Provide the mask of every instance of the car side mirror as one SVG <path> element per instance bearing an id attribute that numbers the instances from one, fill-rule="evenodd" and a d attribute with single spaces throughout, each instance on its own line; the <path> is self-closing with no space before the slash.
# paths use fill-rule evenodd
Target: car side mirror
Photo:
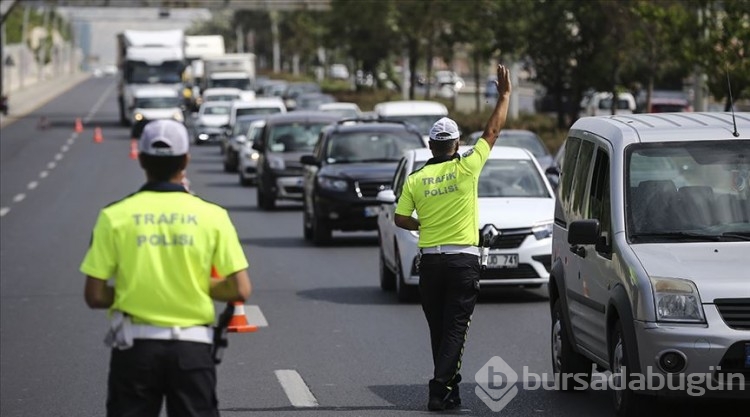
<path id="1" fill-rule="evenodd" d="M 384 204 L 392 204 L 396 202 L 396 197 L 394 191 L 391 189 L 387 189 L 385 190 L 379 191 L 376 197 L 377 201 Z"/>
<path id="2" fill-rule="evenodd" d="M 247 137 L 244 135 L 238 135 L 235 139 L 237 143 L 246 143 L 247 141 Z"/>
<path id="3" fill-rule="evenodd" d="M 599 242 L 599 238 L 601 234 L 599 220 L 595 219 L 587 219 L 585 220 L 577 220 L 570 223 L 568 229 L 568 243 L 572 245 L 581 245 L 596 244 Z"/>
<path id="4" fill-rule="evenodd" d="M 300 162 L 304 165 L 320 166 L 318 165 L 320 165 L 317 159 L 312 155 L 304 155 L 300 158 Z"/>
<path id="5" fill-rule="evenodd" d="M 552 187 L 556 189 L 559 184 L 560 174 L 560 172 L 557 166 L 549 166 L 545 171 L 545 175 L 548 180 L 552 186 Z"/>

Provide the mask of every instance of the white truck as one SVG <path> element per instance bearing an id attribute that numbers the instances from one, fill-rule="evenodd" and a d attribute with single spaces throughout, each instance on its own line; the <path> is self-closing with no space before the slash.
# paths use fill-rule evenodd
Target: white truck
<path id="1" fill-rule="evenodd" d="M 134 105 L 134 91 L 145 85 L 163 85 L 173 88 L 180 93 L 182 89 L 182 75 L 185 68 L 185 38 L 183 30 L 171 30 L 145 31 L 127 30 L 117 35 L 117 63 L 119 68 L 118 97 L 120 116 L 120 120 L 123 125 L 128 125 L 132 122 L 129 114 Z"/>
<path id="2" fill-rule="evenodd" d="M 201 89 L 224 87 L 237 88 L 243 91 L 243 99 L 254 99 L 254 87 L 256 74 L 255 67 L 255 55 L 251 53 L 234 53 L 225 55 L 218 57 L 213 57 L 204 59 L 204 75 Z"/>
<path id="3" fill-rule="evenodd" d="M 204 59 L 223 56 L 226 52 L 224 39 L 222 35 L 198 35 L 194 36 L 185 36 L 185 52 L 186 60 L 188 65 L 185 72 L 185 81 L 190 84 L 192 93 L 191 104 L 195 105 L 195 100 L 201 93 L 200 87 L 203 83 L 204 69 Z"/>

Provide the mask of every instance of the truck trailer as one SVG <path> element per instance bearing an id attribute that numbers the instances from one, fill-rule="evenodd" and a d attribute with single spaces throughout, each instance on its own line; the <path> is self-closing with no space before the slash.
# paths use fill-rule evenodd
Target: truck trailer
<path id="1" fill-rule="evenodd" d="M 130 125 L 132 118 L 130 114 L 134 105 L 134 91 L 146 85 L 154 85 L 169 86 L 181 93 L 182 89 L 182 74 L 185 69 L 185 38 L 183 30 L 138 31 L 134 30 L 127 30 L 117 35 L 117 64 L 119 69 L 118 92 L 121 125 Z"/>

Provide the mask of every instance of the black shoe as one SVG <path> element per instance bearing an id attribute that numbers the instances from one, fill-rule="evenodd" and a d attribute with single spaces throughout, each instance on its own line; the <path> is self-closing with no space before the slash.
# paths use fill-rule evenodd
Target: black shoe
<path id="1" fill-rule="evenodd" d="M 447 401 L 440 397 L 430 397 L 428 403 L 427 407 L 429 411 L 442 411 L 446 409 Z"/>
<path id="2" fill-rule="evenodd" d="M 460 397 L 456 396 L 451 396 L 444 402 L 445 410 L 450 410 L 458 408 L 460 408 L 461 404 L 461 400 Z"/>

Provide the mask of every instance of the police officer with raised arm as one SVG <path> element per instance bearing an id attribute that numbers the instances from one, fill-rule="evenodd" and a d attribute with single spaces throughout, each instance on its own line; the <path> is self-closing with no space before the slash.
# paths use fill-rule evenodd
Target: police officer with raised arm
<path id="1" fill-rule="evenodd" d="M 139 160 L 148 180 L 139 191 L 102 209 L 95 224 L 90 245 L 80 268 L 86 276 L 85 300 L 90 308 L 110 309 L 111 324 L 105 342 L 111 349 L 106 407 L 108 417 L 158 417 L 165 397 L 167 414 L 171 417 L 215 417 L 219 415 L 216 391 L 216 372 L 212 349 L 215 314 L 213 300 L 230 302 L 243 301 L 250 296 L 251 284 L 246 270 L 248 264 L 234 227 L 225 209 L 190 194 L 181 183 L 188 160 L 188 134 L 183 124 L 170 120 L 156 120 L 145 125 L 139 141 Z M 224 279 L 210 279 L 212 265 Z M 111 278 L 115 286 L 107 285 Z"/>
<path id="2" fill-rule="evenodd" d="M 429 144 L 433 157 L 420 169 L 412 173 L 406 180 L 395 211 L 395 224 L 402 229 L 419 231 L 420 262 L 419 267 L 421 304 L 429 326 L 434 367 L 434 375 L 429 384 L 428 410 L 435 411 L 456 408 L 461 402 L 458 387 L 461 377 L 460 373 L 461 359 L 470 321 L 478 295 L 480 266 L 479 262 L 478 179 L 490 152 L 506 120 L 511 86 L 508 68 L 498 64 L 496 86 L 499 99 L 481 137 L 473 149 L 459 156 L 458 151 L 460 133 L 457 124 L 445 116 L 431 127 Z M 418 219 L 411 215 L 416 211 Z"/>

